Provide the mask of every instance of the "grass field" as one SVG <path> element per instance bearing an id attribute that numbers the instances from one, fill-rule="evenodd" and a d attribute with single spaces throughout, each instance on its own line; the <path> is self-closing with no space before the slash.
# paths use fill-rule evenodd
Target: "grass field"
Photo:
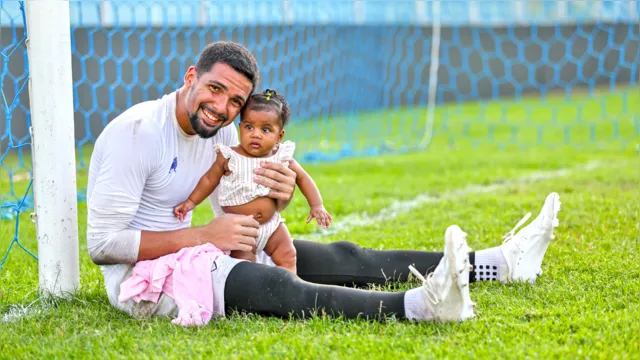
<path id="1" fill-rule="evenodd" d="M 607 126 L 596 126 L 596 135 L 606 146 L 575 147 L 535 145 L 498 152 L 496 146 L 481 143 L 487 135 L 470 131 L 468 139 L 479 139 L 474 148 L 471 140 L 449 148 L 447 136 L 439 136 L 427 152 L 343 160 L 306 166 L 320 188 L 340 232 L 319 236 L 314 225 L 304 223 L 308 209 L 300 192 L 284 214 L 291 233 L 325 242 L 346 239 L 374 249 L 398 249 L 441 250 L 445 228 L 458 223 L 468 234 L 469 245 L 476 250 L 501 244 L 502 238 L 528 210 L 536 214 L 546 195 L 553 190 L 561 195 L 560 225 L 543 264 L 544 274 L 535 285 L 487 283 L 472 283 L 471 296 L 477 303 L 477 319 L 458 324 L 411 324 L 396 320 L 384 324 L 319 317 L 301 322 L 245 315 L 212 321 L 207 327 L 186 329 L 172 325 L 167 318 L 135 320 L 109 307 L 100 270 L 89 259 L 85 244 L 86 204 L 79 204 L 81 290 L 73 300 L 53 303 L 36 300 L 37 262 L 15 246 L 0 274 L 0 358 L 86 358 L 90 357 L 183 358 L 187 357 L 262 358 L 540 358 L 640 358 L 640 262 L 640 156 L 629 144 L 640 141 L 635 128 L 640 110 L 640 100 L 630 109 L 610 107 L 606 113 L 620 120 L 624 141 L 613 142 Z M 399 202 L 415 199 L 424 193 L 436 198 L 390 219 L 347 226 L 342 222 L 356 215 L 372 217 Z M 36 251 L 35 230 L 26 213 L 20 217 L 19 238 L 27 248 Z M 0 256 L 14 235 L 14 222 L 1 221 Z M 212 214 L 207 204 L 197 208 L 194 224 L 206 223 Z M 417 284 L 389 284 L 388 291 L 401 291 Z M 86 186 L 86 172 L 79 172 L 78 187 Z M 525 128 L 531 118 L 529 114 L 520 124 Z M 455 112 L 455 108 L 440 110 L 442 114 Z M 27 186 L 23 180 L 16 188 Z M 484 113 L 487 118 L 498 113 Z"/>

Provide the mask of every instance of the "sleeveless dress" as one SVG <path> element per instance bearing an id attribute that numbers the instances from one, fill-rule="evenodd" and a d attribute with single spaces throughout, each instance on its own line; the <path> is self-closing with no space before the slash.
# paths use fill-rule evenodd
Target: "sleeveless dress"
<path id="1" fill-rule="evenodd" d="M 262 162 L 270 162 L 279 163 L 288 167 L 295 150 L 295 143 L 289 141 L 285 141 L 279 145 L 278 149 L 274 155 L 262 158 L 254 158 L 243 156 L 227 146 L 220 144 L 215 144 L 215 150 L 221 154 L 228 160 L 228 167 L 231 173 L 228 175 L 223 175 L 218 186 L 218 200 L 220 206 L 236 206 L 245 204 L 259 197 L 263 197 L 268 195 L 270 188 L 253 181 L 254 176 L 253 169 L 261 167 Z M 277 210 L 274 215 L 270 220 L 259 226 L 259 235 L 256 241 L 256 254 L 260 253 L 264 248 L 268 240 L 282 222 L 286 222 Z"/>

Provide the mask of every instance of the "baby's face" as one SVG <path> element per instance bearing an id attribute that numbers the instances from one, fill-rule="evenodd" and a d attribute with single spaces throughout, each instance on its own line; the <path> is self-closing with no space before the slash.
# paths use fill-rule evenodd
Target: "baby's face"
<path id="1" fill-rule="evenodd" d="M 254 157 L 263 157 L 268 156 L 276 144 L 280 142 L 284 134 L 278 117 L 276 113 L 271 111 L 261 111 L 247 110 L 243 113 L 240 125 L 240 139 L 241 145 L 244 151 Z"/>

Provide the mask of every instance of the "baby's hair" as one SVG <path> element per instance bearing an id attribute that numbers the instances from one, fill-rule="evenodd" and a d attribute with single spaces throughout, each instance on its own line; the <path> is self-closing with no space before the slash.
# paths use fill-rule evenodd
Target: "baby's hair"
<path id="1" fill-rule="evenodd" d="M 261 93 L 256 93 L 252 95 L 243 110 L 243 112 L 247 110 L 258 111 L 272 111 L 277 114 L 281 122 L 282 128 L 284 128 L 290 117 L 290 110 L 285 98 L 274 90 L 268 89 Z"/>

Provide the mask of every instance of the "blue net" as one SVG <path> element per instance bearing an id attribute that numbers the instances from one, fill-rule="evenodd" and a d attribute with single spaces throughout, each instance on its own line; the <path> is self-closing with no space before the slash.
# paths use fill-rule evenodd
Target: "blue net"
<path id="1" fill-rule="evenodd" d="M 122 111 L 141 101 L 155 99 L 181 86 L 183 75 L 205 45 L 216 40 L 234 40 L 248 47 L 257 59 L 262 73 L 259 88 L 274 88 L 286 96 L 292 107 L 292 120 L 286 136 L 297 143 L 297 156 L 301 162 L 328 161 L 346 157 L 368 156 L 417 150 L 430 146 L 438 149 L 494 146 L 501 149 L 567 146 L 626 148 L 640 139 L 640 90 L 638 85 L 640 56 L 639 0 L 516 1 L 512 0 L 403 1 L 283 0 L 242 1 L 236 0 L 174 2 L 117 0 L 100 1 L 70 1 L 75 123 L 81 201 L 84 195 L 83 185 L 93 144 L 103 128 Z M 2 31 L 4 121 L 0 122 L 0 202 L 3 206 L 2 218 L 9 219 L 30 206 L 29 103 L 25 86 L 28 76 L 23 7 L 19 1 L 2 1 L 0 24 Z M 435 96 L 431 122 L 428 107 L 431 82 Z M 434 38 L 434 19 L 439 19 L 441 36 Z M 433 66 L 436 80 L 429 78 Z"/>
<path id="2" fill-rule="evenodd" d="M 14 2 L 6 4 L 12 11 L 5 11 L 5 0 L 0 2 L 0 43 L 2 59 L 2 71 L 0 75 L 1 85 L 0 92 L 2 96 L 4 121 L 0 128 L 0 204 L 0 223 L 4 227 L 10 223 L 5 220 L 12 220 L 16 214 L 13 236 L 5 243 L 4 238 L 0 239 L 0 251 L 7 245 L 6 250 L 0 259 L 0 270 L 6 261 L 10 251 L 14 246 L 18 246 L 36 259 L 38 258 L 19 241 L 19 216 L 21 212 L 32 207 L 31 199 L 29 195 L 32 183 L 30 161 L 25 155 L 29 153 L 28 149 L 31 144 L 28 130 L 30 126 L 28 104 L 28 99 L 26 91 L 29 75 L 25 42 L 27 37 L 25 23 L 24 2 Z M 17 121 L 13 118 L 13 114 L 23 114 L 22 118 Z M 27 183 L 26 187 L 20 185 L 15 182 Z M 23 126 L 14 126 L 21 120 Z M 4 176 L 3 172 L 8 173 L 8 179 Z"/>

